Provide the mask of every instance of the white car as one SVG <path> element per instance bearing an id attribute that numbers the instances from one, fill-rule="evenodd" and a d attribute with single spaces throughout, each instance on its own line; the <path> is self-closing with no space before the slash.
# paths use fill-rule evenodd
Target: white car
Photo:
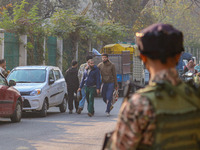
<path id="1" fill-rule="evenodd" d="M 48 66 L 21 66 L 13 69 L 10 73 L 7 79 L 9 80 L 13 80 L 16 82 L 16 86 L 13 86 L 22 94 L 20 95 L 24 98 L 23 107 L 23 111 L 39 111 L 44 118 L 47 114 L 47 111 L 49 107 L 55 107 L 53 106 L 59 107 L 60 111 L 61 112 L 65 112 L 67 107 L 67 88 L 65 80 L 59 68 L 58 67 Z"/>

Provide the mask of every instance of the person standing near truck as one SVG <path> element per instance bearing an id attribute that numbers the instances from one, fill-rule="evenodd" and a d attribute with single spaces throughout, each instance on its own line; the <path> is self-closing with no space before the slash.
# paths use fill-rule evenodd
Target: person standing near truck
<path id="1" fill-rule="evenodd" d="M 102 82 L 102 93 L 103 101 L 107 104 L 106 113 L 108 117 L 110 114 L 110 112 L 113 107 L 111 103 L 112 101 L 114 88 L 117 89 L 117 78 L 115 66 L 108 58 L 108 54 L 102 54 L 102 62 L 98 64 L 98 67 L 100 71 Z"/>

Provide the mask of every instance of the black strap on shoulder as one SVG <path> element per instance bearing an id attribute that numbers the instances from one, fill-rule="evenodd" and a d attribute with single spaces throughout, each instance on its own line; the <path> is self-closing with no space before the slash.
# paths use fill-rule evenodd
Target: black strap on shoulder
<path id="1" fill-rule="evenodd" d="M 143 86 L 131 81 L 127 81 L 124 91 L 124 96 L 129 99 L 131 95 L 135 93 L 138 89 L 143 88 L 145 87 Z"/>
<path id="2" fill-rule="evenodd" d="M 109 140 L 110 140 L 111 137 L 114 132 L 114 131 L 110 132 L 109 132 L 105 134 L 103 145 L 102 150 L 105 150 Z"/>

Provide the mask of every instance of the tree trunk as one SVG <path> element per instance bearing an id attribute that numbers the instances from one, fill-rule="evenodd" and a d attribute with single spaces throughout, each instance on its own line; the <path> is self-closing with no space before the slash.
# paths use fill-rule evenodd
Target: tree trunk
<path id="1" fill-rule="evenodd" d="M 75 44 L 76 52 L 76 59 L 74 60 L 78 61 L 78 42 L 77 40 Z"/>

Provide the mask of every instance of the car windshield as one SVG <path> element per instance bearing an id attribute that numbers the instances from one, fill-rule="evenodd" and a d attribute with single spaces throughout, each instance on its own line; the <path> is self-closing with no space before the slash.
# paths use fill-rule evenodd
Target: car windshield
<path id="1" fill-rule="evenodd" d="M 15 83 L 41 83 L 45 82 L 46 78 L 46 70 L 44 69 L 17 69 L 13 71 L 12 71 L 9 76 L 8 78 L 8 82 L 9 80 L 13 80 L 17 82 Z"/>

